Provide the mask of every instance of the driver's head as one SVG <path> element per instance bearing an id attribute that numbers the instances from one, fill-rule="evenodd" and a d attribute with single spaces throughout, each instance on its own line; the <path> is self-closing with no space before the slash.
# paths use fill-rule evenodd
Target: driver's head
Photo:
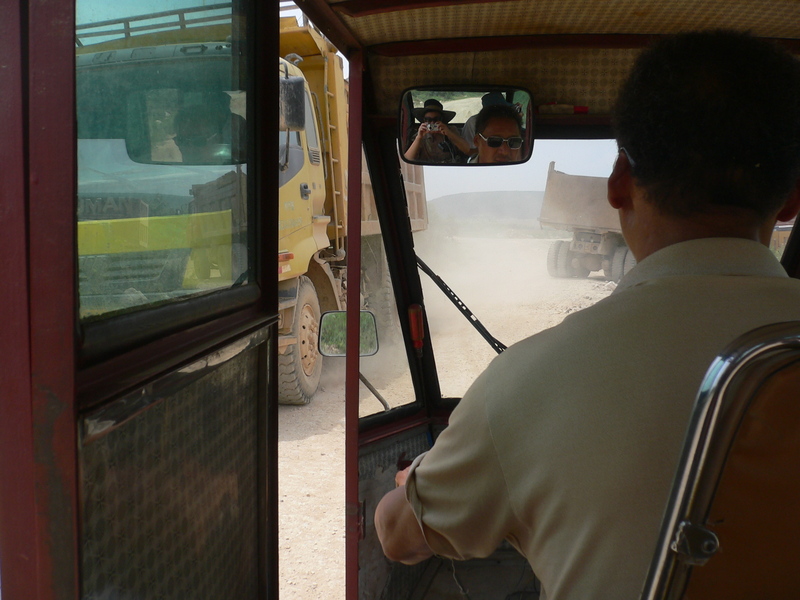
<path id="1" fill-rule="evenodd" d="M 658 42 L 640 55 L 621 91 L 614 112 L 614 125 L 618 144 L 630 158 L 634 179 L 661 213 L 683 217 L 722 207 L 751 212 L 762 220 L 779 209 L 800 175 L 800 63 L 786 51 L 774 44 L 743 33 L 718 31 L 675 35 Z"/>
<path id="2" fill-rule="evenodd" d="M 515 162 L 521 161 L 521 148 L 523 140 L 520 114 L 511 105 L 490 105 L 483 108 L 478 114 L 476 122 L 476 133 L 473 142 L 478 151 L 477 163 L 484 164 Z"/>
<path id="3" fill-rule="evenodd" d="M 230 141 L 223 139 L 226 126 L 230 121 L 231 115 L 229 108 L 218 102 L 210 101 L 203 104 L 196 104 L 184 106 L 176 116 L 174 122 L 176 134 L 174 140 L 181 152 L 183 162 L 194 163 L 214 162 L 214 150 L 218 145 Z"/>

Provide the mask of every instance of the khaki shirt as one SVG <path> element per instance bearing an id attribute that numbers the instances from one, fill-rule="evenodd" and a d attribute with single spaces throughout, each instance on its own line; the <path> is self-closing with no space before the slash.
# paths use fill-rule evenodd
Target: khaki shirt
<path id="1" fill-rule="evenodd" d="M 764 324 L 800 319 L 800 281 L 789 278 L 769 249 L 755 242 L 736 239 L 701 239 L 673 245 L 649 256 L 628 273 L 611 296 L 566 318 L 560 325 L 521 341 L 497 357 L 468 390 L 432 449 L 414 463 L 405 490 L 417 517 L 433 532 L 426 537 L 435 554 L 463 559 L 490 555 L 505 538 L 529 560 L 548 600 L 638 599 L 654 551 L 661 521 L 694 400 L 706 370 L 717 354 L 737 336 Z"/>

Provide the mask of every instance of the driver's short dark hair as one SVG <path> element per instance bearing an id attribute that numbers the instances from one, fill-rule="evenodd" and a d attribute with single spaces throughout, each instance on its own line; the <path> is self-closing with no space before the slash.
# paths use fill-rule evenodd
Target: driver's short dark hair
<path id="1" fill-rule="evenodd" d="M 620 92 L 613 114 L 613 123 L 618 144 L 632 159 L 632 173 L 637 183 L 645 189 L 648 198 L 664 214 L 687 216 L 720 206 L 752 210 L 761 220 L 773 214 L 787 198 L 800 174 L 800 64 L 791 54 L 772 43 L 740 32 L 713 31 L 674 35 L 659 41 L 639 56 Z"/>
<path id="2" fill-rule="evenodd" d="M 482 133 L 490 120 L 496 118 L 513 120 L 516 124 L 521 134 L 522 130 L 522 121 L 520 113 L 511 105 L 490 105 L 482 108 L 477 115 L 475 133 Z"/>

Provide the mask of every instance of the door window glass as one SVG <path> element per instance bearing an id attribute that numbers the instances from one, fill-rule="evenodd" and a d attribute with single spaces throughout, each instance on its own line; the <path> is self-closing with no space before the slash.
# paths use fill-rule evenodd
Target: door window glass
<path id="1" fill-rule="evenodd" d="M 317 122 L 312 111 L 310 98 L 306 94 L 305 103 L 305 111 L 306 115 L 305 119 L 306 127 L 306 132 L 309 155 L 313 163 L 318 163 L 320 160 L 320 153 L 319 140 L 317 130 Z"/>
<path id="2" fill-rule="evenodd" d="M 80 316 L 85 321 L 186 298 L 249 282 L 247 219 L 247 166 L 245 68 L 236 47 L 242 41 L 231 4 L 209 8 L 175 0 L 160 4 L 156 14 L 146 14 L 134 4 L 79 0 L 76 6 L 76 95 L 78 138 L 78 182 L 77 221 Z"/>
<path id="3" fill-rule="evenodd" d="M 374 356 L 360 357 L 360 376 L 359 415 L 362 417 L 382 412 L 415 401 L 415 395 L 409 367 L 407 352 L 403 342 L 400 319 L 392 281 L 390 276 L 384 241 L 379 222 L 370 180 L 365 161 L 362 154 L 362 261 L 361 294 L 365 308 L 375 314 L 379 348 Z M 424 226 L 426 221 L 424 194 L 423 167 L 401 162 L 411 227 L 413 232 Z"/>

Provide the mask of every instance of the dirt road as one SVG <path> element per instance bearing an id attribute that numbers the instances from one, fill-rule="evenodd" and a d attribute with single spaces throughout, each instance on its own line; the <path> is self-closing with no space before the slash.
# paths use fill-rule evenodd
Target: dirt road
<path id="1" fill-rule="evenodd" d="M 310 405 L 303 407 L 281 406 L 279 411 L 280 527 L 280 592 L 282 600 L 344 600 L 344 406 L 343 359 L 328 359 L 323 376 L 322 389 Z M 583 280 L 556 280 L 546 274 L 547 249 L 552 240 L 524 238 L 501 239 L 459 238 L 449 238 L 442 248 L 420 241 L 418 250 L 432 268 L 441 274 L 494 335 L 506 344 L 558 323 L 569 313 L 592 304 L 610 293 L 613 287 L 599 278 Z M 426 305 L 430 318 L 434 347 L 444 395 L 459 396 L 496 354 L 437 290 L 425 282 Z M 392 406 L 403 403 L 408 388 L 401 376 L 381 383 Z M 380 409 L 380 405 L 366 393 L 362 395 L 362 414 Z M 451 261 L 467 262 L 469 270 L 445 276 Z M 471 284 L 476 273 L 486 273 L 486 282 L 478 288 Z"/>

